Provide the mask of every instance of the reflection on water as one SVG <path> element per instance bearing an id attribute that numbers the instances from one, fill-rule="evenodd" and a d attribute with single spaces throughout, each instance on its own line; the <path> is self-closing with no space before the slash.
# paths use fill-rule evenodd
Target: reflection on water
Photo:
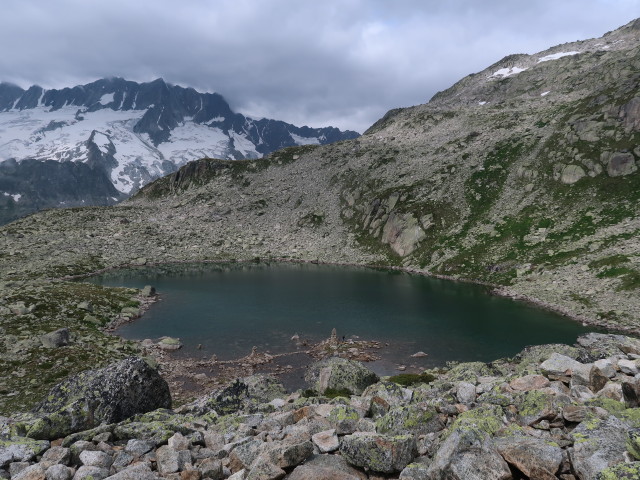
<path id="1" fill-rule="evenodd" d="M 179 337 L 185 346 L 177 355 L 208 357 L 215 353 L 220 359 L 240 358 L 248 354 L 253 346 L 274 353 L 293 351 L 297 348 L 290 338 L 295 334 L 311 342 L 323 341 L 335 327 L 339 337 L 378 340 L 390 344 L 382 353 L 384 358 L 373 367 L 381 374 L 393 374 L 396 363 L 422 367 L 443 365 L 447 361 L 487 361 L 513 355 L 527 345 L 546 343 L 574 343 L 577 336 L 589 330 L 579 324 L 553 313 L 508 299 L 488 295 L 484 287 L 385 270 L 305 264 L 190 264 L 121 270 L 94 277 L 89 281 L 111 286 L 143 287 L 148 284 L 155 286 L 162 298 L 142 318 L 120 328 L 118 334 L 131 339 L 157 338 L 163 336 Z M 420 360 L 409 356 L 418 351 L 425 351 L 429 356 Z M 201 343 L 202 350 L 195 349 Z"/>

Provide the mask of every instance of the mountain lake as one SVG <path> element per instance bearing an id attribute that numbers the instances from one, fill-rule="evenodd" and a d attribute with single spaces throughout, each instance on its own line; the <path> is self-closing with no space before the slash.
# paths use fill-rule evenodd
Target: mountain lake
<path id="1" fill-rule="evenodd" d="M 380 358 L 367 364 L 380 375 L 396 375 L 403 364 L 409 372 L 418 372 L 425 368 L 443 366 L 450 361 L 489 361 L 514 355 L 528 345 L 551 343 L 573 344 L 579 335 L 594 330 L 558 314 L 521 302 L 492 295 L 485 286 L 439 279 L 397 271 L 370 268 L 287 263 L 233 263 L 229 264 L 195 264 L 142 267 L 107 272 L 84 280 L 107 286 L 142 287 L 153 284 L 160 298 L 142 317 L 117 329 L 116 333 L 129 340 L 158 339 L 163 336 L 178 337 L 185 347 L 171 354 L 178 357 L 209 358 L 214 354 L 221 360 L 237 359 L 249 355 L 255 345 L 257 351 L 273 354 L 294 352 L 328 338 L 335 327 L 339 341 L 378 341 L 382 346 L 376 353 Z M 287 362 L 310 363 L 312 359 L 300 360 L 306 355 L 292 355 Z M 418 352 L 427 353 L 425 357 L 411 357 Z"/>

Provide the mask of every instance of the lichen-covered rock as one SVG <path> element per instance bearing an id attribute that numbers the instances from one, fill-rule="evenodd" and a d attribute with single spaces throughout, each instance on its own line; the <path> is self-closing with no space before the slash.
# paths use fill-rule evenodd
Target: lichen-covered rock
<path id="1" fill-rule="evenodd" d="M 349 465 L 345 459 L 339 455 L 314 455 L 307 460 L 303 465 L 296 467 L 289 477 L 289 480 L 366 480 L 368 477 L 361 471 Z"/>
<path id="2" fill-rule="evenodd" d="M 335 428 L 337 434 L 340 435 L 350 434 L 354 432 L 361 417 L 360 413 L 353 407 L 346 405 L 336 405 L 331 411 L 327 419 L 331 425 Z"/>
<path id="3" fill-rule="evenodd" d="M 589 350 L 590 353 L 600 358 L 609 357 L 623 353 L 627 353 L 640 354 L 640 340 L 627 336 L 612 334 L 605 334 L 593 332 L 579 336 L 576 343 Z"/>
<path id="4" fill-rule="evenodd" d="M 14 437 L 7 440 L 0 440 L 0 468 L 4 468 L 12 462 L 27 462 L 33 460 L 36 456 L 40 455 L 50 447 L 49 441 L 40 441 L 22 437 Z"/>
<path id="5" fill-rule="evenodd" d="M 631 462 L 629 463 L 622 463 L 606 469 L 599 473 L 595 480 L 640 480 L 640 462 Z"/>
<path id="6" fill-rule="evenodd" d="M 554 396 L 548 393 L 536 390 L 531 390 L 517 397 L 515 403 L 518 410 L 519 422 L 521 425 L 526 426 L 535 424 L 541 420 L 548 420 L 552 419 L 559 413 L 559 409 L 554 400 Z"/>
<path id="7" fill-rule="evenodd" d="M 362 398 L 369 407 L 369 413 L 374 418 L 384 415 L 389 409 L 406 403 L 411 397 L 412 391 L 407 389 L 395 383 L 386 381 L 380 381 L 366 388 L 362 394 Z"/>
<path id="8" fill-rule="evenodd" d="M 340 452 L 349 463 L 356 466 L 369 469 L 375 472 L 388 473 L 399 472 L 407 466 L 416 455 L 416 442 L 413 435 L 388 436 L 372 433 L 363 433 L 359 432 L 352 435 L 345 436 L 340 447 Z"/>
<path id="9" fill-rule="evenodd" d="M 311 365 L 305 375 L 305 380 L 311 388 L 320 393 L 324 393 L 327 389 L 342 390 L 347 390 L 354 394 L 361 394 L 368 386 L 377 382 L 379 377 L 359 362 L 338 357 L 332 357 Z"/>
<path id="10" fill-rule="evenodd" d="M 167 383 L 156 370 L 151 369 L 141 358 L 131 357 L 102 369 L 86 371 L 67 379 L 54 387 L 46 398 L 34 408 L 33 413 L 40 418 L 31 425 L 27 436 L 38 439 L 51 439 L 65 436 L 71 433 L 92 428 L 102 423 L 113 423 L 118 422 L 138 413 L 171 406 L 171 399 Z"/>
<path id="11" fill-rule="evenodd" d="M 268 403 L 277 398 L 283 398 L 286 394 L 284 388 L 279 380 L 271 375 L 257 374 L 235 380 L 226 387 L 216 390 L 210 394 L 180 408 L 179 411 L 183 413 L 192 413 L 200 415 L 215 412 L 219 415 L 225 415 L 241 411 L 252 412 L 256 411 L 260 405 Z"/>
<path id="12" fill-rule="evenodd" d="M 473 428 L 463 429 L 458 427 L 447 437 L 434 456 L 433 463 L 429 466 L 427 478 L 454 480 L 510 480 L 512 476 L 508 465 L 502 457 L 496 450 L 492 440 L 487 434 L 480 430 Z"/>
<path id="13" fill-rule="evenodd" d="M 525 347 L 522 351 L 515 356 L 512 360 L 516 363 L 515 368 L 519 374 L 540 374 L 539 365 L 550 357 L 554 353 L 558 353 L 576 360 L 582 354 L 578 348 L 563 344 L 547 344 L 545 345 L 537 345 Z"/>
<path id="14" fill-rule="evenodd" d="M 382 417 L 376 421 L 376 428 L 378 433 L 395 435 L 406 434 L 414 434 L 418 435 L 441 431 L 445 426 L 444 421 L 437 412 L 435 407 L 424 404 L 409 404 L 409 405 L 392 408 Z"/>
<path id="15" fill-rule="evenodd" d="M 502 410 L 499 406 L 491 405 L 482 405 L 480 407 L 461 413 L 449 428 L 449 432 L 462 431 L 474 431 L 484 435 L 492 435 L 502 428 L 503 424 L 503 414 Z"/>
<path id="16" fill-rule="evenodd" d="M 573 449 L 569 450 L 569 456 L 575 471 L 579 478 L 588 479 L 596 478 L 598 473 L 612 466 L 625 461 L 628 425 L 612 415 L 605 419 L 595 418 L 580 423 L 570 434 L 574 442 Z"/>

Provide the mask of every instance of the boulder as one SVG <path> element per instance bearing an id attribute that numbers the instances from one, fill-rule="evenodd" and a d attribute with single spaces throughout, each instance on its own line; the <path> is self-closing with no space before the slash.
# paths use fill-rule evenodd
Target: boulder
<path id="1" fill-rule="evenodd" d="M 511 480 L 512 476 L 508 464 L 497 451 L 491 438 L 485 433 L 476 429 L 463 429 L 459 428 L 452 431 L 437 451 L 427 471 L 428 475 L 426 478 L 434 478 L 452 480 Z"/>
<path id="2" fill-rule="evenodd" d="M 168 385 L 156 370 L 151 369 L 141 358 L 131 357 L 101 369 L 82 372 L 65 380 L 53 388 L 45 399 L 34 408 L 33 413 L 39 418 L 30 427 L 27 434 L 30 438 L 43 439 L 50 439 L 62 437 L 78 431 L 90 429 L 104 423 L 117 423 L 137 413 L 171 407 L 171 399 Z"/>
<path id="3" fill-rule="evenodd" d="M 369 414 L 374 418 L 382 416 L 392 407 L 401 406 L 411 399 L 412 391 L 402 387 L 396 383 L 385 381 L 380 381 L 366 388 L 362 395 L 365 405 L 369 405 Z"/>
<path id="4" fill-rule="evenodd" d="M 420 242 L 426 238 L 426 234 L 419 224 L 418 220 L 410 213 L 403 214 L 392 212 L 389 216 L 383 228 L 381 242 L 390 245 L 394 252 L 403 257 L 412 253 L 417 247 Z"/>
<path id="5" fill-rule="evenodd" d="M 83 466 L 85 465 L 79 467 L 73 477 L 73 480 L 103 480 L 109 476 L 109 470 L 104 468 L 92 466 Z"/>
<path id="6" fill-rule="evenodd" d="M 569 450 L 569 458 L 579 479 L 591 479 L 596 478 L 599 472 L 619 463 L 625 462 L 628 425 L 612 415 L 604 419 L 596 418 L 583 422 L 576 427 L 570 434 L 574 442 L 573 448 Z"/>
<path id="7" fill-rule="evenodd" d="M 640 340 L 634 338 L 621 335 L 611 334 L 605 334 L 592 332 L 579 336 L 576 343 L 588 350 L 590 354 L 594 355 L 601 359 L 624 353 L 640 354 Z"/>
<path id="8" fill-rule="evenodd" d="M 109 477 L 109 480 L 157 480 L 162 477 L 158 477 L 155 472 L 152 472 L 148 464 L 144 463 L 138 463 L 133 465 L 132 465 Z"/>
<path id="9" fill-rule="evenodd" d="M 305 375 L 305 380 L 312 389 L 320 393 L 324 393 L 327 389 L 342 390 L 347 390 L 353 394 L 360 395 L 368 386 L 377 382 L 379 377 L 359 362 L 338 357 L 332 357 L 311 365 Z"/>
<path id="10" fill-rule="evenodd" d="M 268 403 L 277 398 L 287 397 L 284 388 L 278 379 L 270 375 L 262 374 L 256 374 L 235 380 L 225 387 L 214 391 L 210 394 L 180 408 L 180 413 L 191 413 L 199 415 L 209 414 L 212 410 L 221 416 L 241 411 L 252 412 L 256 411 L 259 405 Z"/>
<path id="11" fill-rule="evenodd" d="M 581 166 L 571 164 L 564 167 L 561 174 L 560 181 L 564 184 L 571 184 L 575 183 L 585 176 L 586 174 L 584 170 Z"/>
<path id="12" fill-rule="evenodd" d="M 563 458 L 563 452 L 561 448 L 551 442 L 536 438 L 510 436 L 508 437 L 498 438 L 495 442 L 497 450 L 504 459 L 528 477 L 543 480 L 554 480 L 562 462 Z"/>
<path id="13" fill-rule="evenodd" d="M 27 467 L 23 469 L 18 473 L 11 476 L 12 480 L 46 480 L 46 469 L 43 465 L 39 464 L 34 464 Z"/>
<path id="14" fill-rule="evenodd" d="M 288 480 L 366 480 L 368 477 L 362 472 L 352 467 L 346 462 L 344 458 L 338 455 L 316 455 L 304 462 L 306 463 L 295 468 L 288 478 Z"/>
<path id="15" fill-rule="evenodd" d="M 70 480 L 73 476 L 73 470 L 65 465 L 59 464 L 54 464 L 47 468 L 45 475 L 46 480 Z"/>
<path id="16" fill-rule="evenodd" d="M 553 353 L 549 358 L 540 365 L 540 370 L 546 375 L 552 375 L 556 376 L 571 375 L 574 369 L 580 369 L 583 365 L 583 364 L 571 358 L 561 354 Z"/>
<path id="17" fill-rule="evenodd" d="M 329 453 L 338 450 L 339 446 L 339 440 L 337 435 L 335 429 L 332 429 L 319 432 L 313 435 L 312 436 L 312 441 L 320 453 Z"/>
<path id="18" fill-rule="evenodd" d="M 456 385 L 456 395 L 459 402 L 463 404 L 469 404 L 475 402 L 476 398 L 476 388 L 474 384 L 467 382 L 458 382 Z"/>
<path id="19" fill-rule="evenodd" d="M 9 440 L 4 440 L 0 442 L 0 468 L 4 468 L 13 462 L 27 462 L 32 460 L 37 456 L 48 450 L 51 444 L 47 441 L 38 441 L 30 438 L 14 437 Z"/>
<path id="20" fill-rule="evenodd" d="M 70 333 L 68 328 L 62 328 L 41 336 L 40 340 L 42 344 L 45 348 L 58 348 L 69 345 L 70 341 Z"/>
<path id="21" fill-rule="evenodd" d="M 340 453 L 349 463 L 355 466 L 369 469 L 375 472 L 386 473 L 400 472 L 415 457 L 417 448 L 415 438 L 411 435 L 388 436 L 372 433 L 359 432 L 352 435 L 345 436 L 340 447 Z"/>
<path id="22" fill-rule="evenodd" d="M 612 177 L 623 176 L 631 174 L 637 171 L 638 169 L 636 165 L 634 156 L 630 153 L 616 153 L 610 157 L 607 166 L 607 173 Z"/>
<path id="23" fill-rule="evenodd" d="M 545 377 L 541 375 L 528 375 L 514 379 L 508 384 L 512 389 L 516 391 L 522 391 L 524 392 L 532 390 L 537 390 L 543 388 L 548 387 L 550 384 L 549 380 Z"/>
<path id="24" fill-rule="evenodd" d="M 360 413 L 355 408 L 348 405 L 336 405 L 331 411 L 327 419 L 338 435 L 350 434 L 354 432 L 361 417 Z"/>
<path id="25" fill-rule="evenodd" d="M 443 430 L 446 425 L 434 407 L 426 404 L 409 404 L 409 405 L 397 407 L 390 409 L 388 413 L 376 421 L 376 429 L 379 433 L 392 435 L 407 434 L 414 434 L 419 435 L 437 432 Z"/>

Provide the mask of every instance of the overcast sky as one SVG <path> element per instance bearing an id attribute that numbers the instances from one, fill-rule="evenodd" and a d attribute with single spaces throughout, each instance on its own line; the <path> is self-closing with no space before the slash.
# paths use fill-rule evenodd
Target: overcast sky
<path id="1" fill-rule="evenodd" d="M 136 81 L 147 81 L 160 77 L 171 83 L 222 94 L 235 110 L 250 116 L 275 118 L 299 125 L 320 126 L 330 125 L 363 131 L 391 108 L 424 103 L 433 95 L 469 73 L 477 72 L 511 53 L 534 53 L 560 43 L 599 36 L 640 16 L 640 0 L 107 0 L 0 0 L 0 79 L 26 87 L 34 83 L 50 89 L 86 83 L 104 77 L 117 76 Z"/>

